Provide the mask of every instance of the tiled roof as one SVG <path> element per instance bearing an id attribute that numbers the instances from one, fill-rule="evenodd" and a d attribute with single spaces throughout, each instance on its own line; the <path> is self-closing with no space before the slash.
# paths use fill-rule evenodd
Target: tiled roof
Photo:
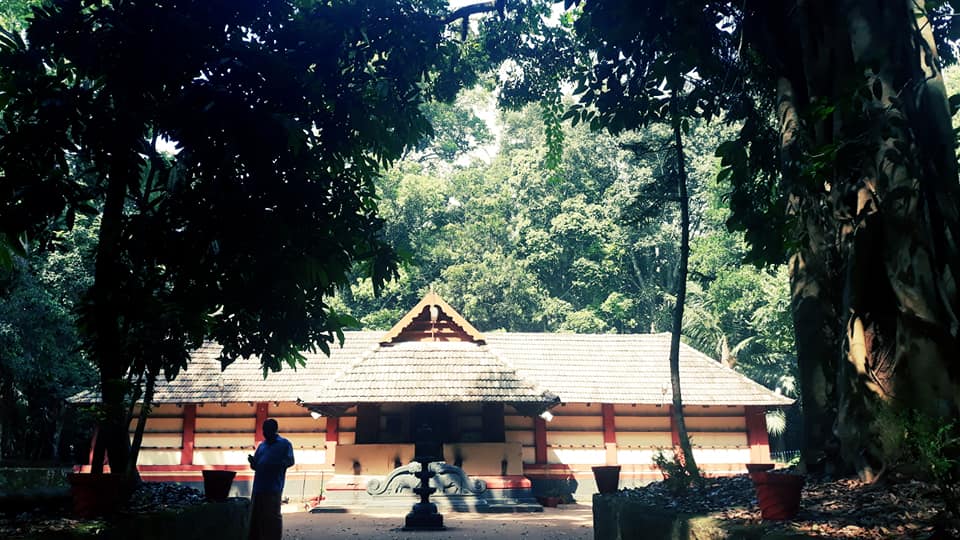
<path id="1" fill-rule="evenodd" d="M 380 331 L 349 332 L 342 348 L 332 344 L 330 358 L 322 353 L 304 353 L 307 364 L 294 370 L 286 366 L 279 372 L 270 372 L 265 380 L 258 357 L 239 358 L 221 372 L 219 357 L 221 347 L 214 343 L 208 343 L 191 354 L 191 360 L 186 370 L 182 371 L 174 381 L 157 380 L 154 403 L 216 403 L 239 402 L 288 402 L 316 394 L 317 388 L 343 368 L 377 345 L 378 340 L 384 333 Z M 94 402 L 100 398 L 88 391 L 70 399 L 75 402 Z"/>
<path id="2" fill-rule="evenodd" d="M 563 402 L 669 404 L 672 400 L 669 366 L 670 333 L 620 335 L 606 334 L 519 333 L 485 333 L 489 347 L 514 366 L 520 374 L 557 394 Z M 681 342 L 680 355 L 681 390 L 684 405 L 790 405 L 793 400 L 777 394 Z"/>
<path id="3" fill-rule="evenodd" d="M 378 347 L 383 332 L 346 332 L 344 348 L 332 347 L 330 356 L 306 353 L 307 365 L 294 371 L 288 367 L 263 379 L 258 358 L 239 359 L 221 373 L 218 359 L 219 347 L 211 343 L 194 352 L 189 367 L 172 382 L 157 381 L 155 403 L 294 401 L 300 399 L 315 403 L 491 401 L 514 402 L 543 400 L 545 390 L 567 402 L 667 404 L 672 400 L 668 361 L 670 334 L 620 335 L 611 334 L 485 333 L 487 345 L 461 342 L 410 342 Z M 684 404 L 694 405 L 788 405 L 792 402 L 686 345 L 681 345 L 681 379 Z M 92 401 L 91 393 L 84 393 L 71 401 Z"/>
<path id="4" fill-rule="evenodd" d="M 419 341 L 398 343 L 378 347 L 364 355 L 332 378 L 318 390 L 303 398 L 307 402 L 332 404 L 394 402 L 467 402 L 550 403 L 556 401 L 556 396 L 517 374 L 516 370 L 506 364 L 484 345 L 468 342 Z"/>

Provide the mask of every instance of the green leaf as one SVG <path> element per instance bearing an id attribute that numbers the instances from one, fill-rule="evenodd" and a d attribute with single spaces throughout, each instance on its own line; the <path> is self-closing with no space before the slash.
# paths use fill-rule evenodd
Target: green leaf
<path id="1" fill-rule="evenodd" d="M 950 112 L 951 116 L 954 116 L 960 108 L 960 94 L 954 94 L 949 97 Z"/>
<path id="2" fill-rule="evenodd" d="M 14 256 L 14 250 L 10 243 L 6 234 L 0 234 L 0 270 L 11 270 L 13 266 Z"/>

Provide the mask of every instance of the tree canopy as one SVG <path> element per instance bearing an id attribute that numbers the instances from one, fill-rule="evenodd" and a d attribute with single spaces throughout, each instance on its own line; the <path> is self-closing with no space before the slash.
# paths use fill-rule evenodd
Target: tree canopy
<path id="1" fill-rule="evenodd" d="M 854 468 L 866 479 L 874 479 L 899 459 L 904 440 L 883 435 L 891 429 L 885 411 L 911 411 L 947 422 L 960 414 L 955 369 L 958 297 L 956 289 L 957 165 L 937 42 L 954 29 L 947 23 L 953 8 L 948 3 L 907 1 L 881 5 L 856 0 L 794 4 L 759 2 L 732 3 L 693 0 L 668 2 L 585 2 L 575 28 L 591 40 L 593 54 L 582 77 L 582 108 L 573 110 L 574 117 L 595 122 L 595 127 L 629 125 L 631 111 L 644 111 L 671 63 L 681 62 L 688 87 L 704 96 L 684 114 L 709 116 L 721 107 L 729 120 L 741 121 L 740 134 L 716 148 L 723 160 L 719 178 L 730 184 L 731 227 L 745 231 L 756 262 L 778 262 L 790 258 L 792 300 L 806 428 L 805 461 L 809 467 Z M 678 28 L 691 33 L 680 43 L 670 40 Z"/>
<path id="2" fill-rule="evenodd" d="M 905 411 L 947 423 L 960 417 L 957 369 L 958 179 L 951 111 L 940 74 L 953 3 L 911 0 L 889 3 L 814 0 L 795 5 L 755 0 L 568 1 L 558 20 L 546 1 L 488 2 L 451 13 L 445 1 L 239 2 L 153 2 L 58 0 L 34 9 L 23 31 L 0 33 L 0 254 L 9 267 L 12 251 L 43 244 L 86 214 L 99 216 L 92 285 L 79 301 L 80 335 L 100 374 L 113 459 L 124 462 L 125 432 L 120 408 L 130 375 L 176 376 L 199 341 L 210 337 L 224 345 L 222 362 L 257 353 L 266 371 L 302 361 L 299 350 L 329 347 L 353 312 L 368 326 L 383 325 L 397 308 L 376 297 L 399 298 L 431 285 L 459 299 L 466 315 L 486 328 L 630 331 L 664 327 L 671 285 L 687 285 L 672 269 L 678 255 L 670 207 L 653 203 L 663 187 L 639 179 L 665 178 L 664 141 L 695 140 L 690 170 L 693 284 L 687 334 L 733 365 L 748 348 L 779 367 L 791 358 L 780 264 L 787 262 L 809 467 L 850 468 L 875 479 L 902 455 L 903 438 L 883 436 L 889 411 Z M 513 108 L 496 139 L 502 151 L 486 166 L 437 165 L 437 160 L 470 159 L 470 149 L 493 141 L 483 121 L 454 97 L 485 73 L 495 73 L 499 104 Z M 562 118 L 608 135 L 598 136 L 559 124 Z M 414 264 L 398 265 L 391 244 Z M 28 1 L 1 15 L 21 17 Z M 740 268 L 741 255 L 759 267 Z M 474 26 L 465 18 L 485 12 Z"/>
<path id="3" fill-rule="evenodd" d="M 223 365 L 240 356 L 259 355 L 265 371 L 303 362 L 300 351 L 328 347 L 346 321 L 328 307 L 327 298 L 358 264 L 378 290 L 395 271 L 394 257 L 382 237 L 373 184 L 374 176 L 432 131 L 421 105 L 433 99 L 449 100 L 476 76 L 459 43 L 445 39 L 446 2 L 378 1 L 324 3 L 256 2 L 92 2 L 60 0 L 35 8 L 24 33 L 4 32 L 0 39 L 0 226 L 7 247 L 41 241 L 52 229 L 71 226 L 79 213 L 100 215 L 93 284 L 79 306 L 81 337 L 99 372 L 107 421 L 104 433 L 115 468 L 126 464 L 126 431 L 122 404 L 128 376 L 146 373 L 173 377 L 187 365 L 188 351 L 209 337 L 223 345 Z"/>

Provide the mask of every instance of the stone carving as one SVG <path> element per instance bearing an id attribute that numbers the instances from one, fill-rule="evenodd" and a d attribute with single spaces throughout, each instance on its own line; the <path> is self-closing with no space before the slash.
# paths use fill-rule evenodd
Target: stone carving
<path id="1" fill-rule="evenodd" d="M 366 489 L 368 494 L 376 496 L 402 494 L 407 492 L 412 493 L 412 489 L 418 485 L 419 481 L 414 475 L 421 470 L 421 465 L 415 461 L 408 464 L 395 469 L 383 480 L 375 478 L 368 481 Z"/>
<path id="2" fill-rule="evenodd" d="M 477 479 L 470 480 L 463 470 L 459 467 L 442 462 L 435 462 L 428 465 L 436 474 L 433 481 L 438 490 L 438 493 L 450 495 L 478 495 L 486 491 L 486 484 L 483 480 Z"/>
<path id="3" fill-rule="evenodd" d="M 470 479 L 461 468 L 442 462 L 432 462 L 427 467 L 437 475 L 430 479 L 430 486 L 437 488 L 437 495 L 479 495 L 486 491 L 486 483 L 479 479 Z M 414 493 L 413 488 L 419 485 L 419 479 L 414 475 L 422 470 L 420 463 L 412 462 L 406 465 L 396 468 L 383 479 L 372 479 L 368 481 L 366 491 L 373 496 L 388 496 L 408 494 Z"/>

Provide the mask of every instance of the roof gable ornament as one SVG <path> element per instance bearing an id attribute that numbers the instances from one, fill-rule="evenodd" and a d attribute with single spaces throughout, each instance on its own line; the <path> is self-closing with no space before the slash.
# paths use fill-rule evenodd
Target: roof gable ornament
<path id="1" fill-rule="evenodd" d="M 431 291 L 387 332 L 380 340 L 380 345 L 388 345 L 396 343 L 414 341 L 447 341 L 470 342 L 478 344 L 485 344 L 485 337 L 477 330 L 461 315 L 437 294 Z"/>

